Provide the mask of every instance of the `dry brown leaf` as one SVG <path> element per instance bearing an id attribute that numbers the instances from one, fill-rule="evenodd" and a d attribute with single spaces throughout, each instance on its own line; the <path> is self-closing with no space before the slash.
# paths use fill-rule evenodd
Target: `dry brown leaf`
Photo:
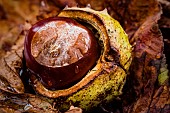
<path id="1" fill-rule="evenodd" d="M 2 110 L 6 113 L 10 112 L 8 111 L 15 112 L 13 111 L 17 112 L 21 112 L 38 113 L 59 113 L 57 109 L 54 109 L 52 105 L 50 104 L 53 103 L 46 100 L 36 96 L 34 95 L 24 93 L 26 94 L 16 94 L 5 92 L 7 91 L 0 90 L 0 110 Z"/>

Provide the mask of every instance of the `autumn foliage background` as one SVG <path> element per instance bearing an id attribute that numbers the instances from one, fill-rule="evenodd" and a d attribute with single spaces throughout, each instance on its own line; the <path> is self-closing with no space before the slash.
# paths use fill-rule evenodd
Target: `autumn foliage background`
<path id="1" fill-rule="evenodd" d="M 0 0 L 0 59 L 3 59 L 4 55 L 11 51 L 11 47 L 16 44 L 17 41 L 24 37 L 27 31 L 31 25 L 40 20 L 49 17 L 56 16 L 66 5 L 70 7 L 74 6 L 83 7 L 87 6 L 92 8 L 96 10 L 102 10 L 106 8 L 111 16 L 120 22 L 120 23 L 128 35 L 130 42 L 133 46 L 133 60 L 127 79 L 123 92 L 123 94 L 118 100 L 114 100 L 110 104 L 102 105 L 101 109 L 106 112 L 141 113 L 170 113 L 170 82 L 169 77 L 170 75 L 168 70 L 170 69 L 170 0 L 48 0 L 33 0 L 35 1 L 27 0 Z M 0 107 L 2 107 L 1 103 Z"/>

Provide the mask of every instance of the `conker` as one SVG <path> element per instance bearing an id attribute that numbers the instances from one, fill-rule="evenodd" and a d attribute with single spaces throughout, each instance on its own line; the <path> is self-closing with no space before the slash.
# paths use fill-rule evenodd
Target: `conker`
<path id="1" fill-rule="evenodd" d="M 88 72 L 96 63 L 100 55 L 98 43 L 91 30 L 90 30 L 76 21 L 72 19 L 64 17 L 51 17 L 53 18 L 48 18 L 40 21 L 33 25 L 29 31 L 25 39 L 24 50 L 24 54 L 26 61 L 26 65 L 32 74 L 36 75 L 44 86 L 49 89 L 54 90 L 64 89 L 70 87 L 76 83 L 84 77 Z"/>

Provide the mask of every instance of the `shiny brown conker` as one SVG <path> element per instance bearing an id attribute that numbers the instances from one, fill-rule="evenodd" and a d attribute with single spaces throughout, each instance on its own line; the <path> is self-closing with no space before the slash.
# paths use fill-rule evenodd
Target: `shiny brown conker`
<path id="1" fill-rule="evenodd" d="M 84 26 L 72 19 L 64 17 L 52 17 L 40 21 L 33 25 L 29 31 L 25 39 L 24 50 L 24 54 L 26 61 L 26 65 L 31 72 L 33 74 L 37 76 L 45 87 L 52 90 L 64 89 L 72 86 L 82 79 L 95 64 L 98 59 L 100 55 L 98 43 L 91 30 L 90 30 Z"/>

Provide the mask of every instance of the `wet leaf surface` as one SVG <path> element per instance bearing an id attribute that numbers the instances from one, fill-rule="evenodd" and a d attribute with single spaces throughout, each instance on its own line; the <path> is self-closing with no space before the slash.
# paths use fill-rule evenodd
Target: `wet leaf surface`
<path id="1" fill-rule="evenodd" d="M 108 104 L 99 106 L 96 111 L 102 112 L 129 113 L 168 113 L 170 108 L 170 92 L 169 77 L 160 86 L 158 76 L 162 73 L 159 69 L 163 68 L 167 69 L 166 67 L 167 63 L 170 70 L 170 34 L 169 36 L 170 28 L 170 18 L 169 14 L 170 10 L 170 1 L 166 0 L 100 0 L 102 1 L 94 0 L 93 1 L 87 0 L 69 0 L 71 1 L 63 0 L 55 0 L 51 1 L 41 0 L 31 1 L 23 0 L 25 1 L 15 0 L 1 0 L 0 3 L 0 51 L 0 71 L 0 111 L 9 112 L 23 112 L 24 108 L 30 101 L 32 106 L 27 106 L 27 110 L 38 112 L 39 110 L 53 112 L 58 112 L 57 108 L 53 108 L 53 101 L 33 95 L 24 93 L 24 87 L 19 75 L 20 70 L 22 66 L 22 49 L 24 37 L 31 25 L 41 19 L 57 15 L 66 5 L 84 7 L 89 4 L 93 9 L 100 10 L 106 8 L 111 16 L 119 21 L 129 36 L 130 42 L 134 46 L 133 55 L 133 60 L 122 95 L 119 100 L 115 100 Z M 165 76 L 170 76 L 168 72 Z M 21 110 L 17 108 L 21 106 Z M 15 94 L 17 93 L 23 93 L 21 94 Z"/>

